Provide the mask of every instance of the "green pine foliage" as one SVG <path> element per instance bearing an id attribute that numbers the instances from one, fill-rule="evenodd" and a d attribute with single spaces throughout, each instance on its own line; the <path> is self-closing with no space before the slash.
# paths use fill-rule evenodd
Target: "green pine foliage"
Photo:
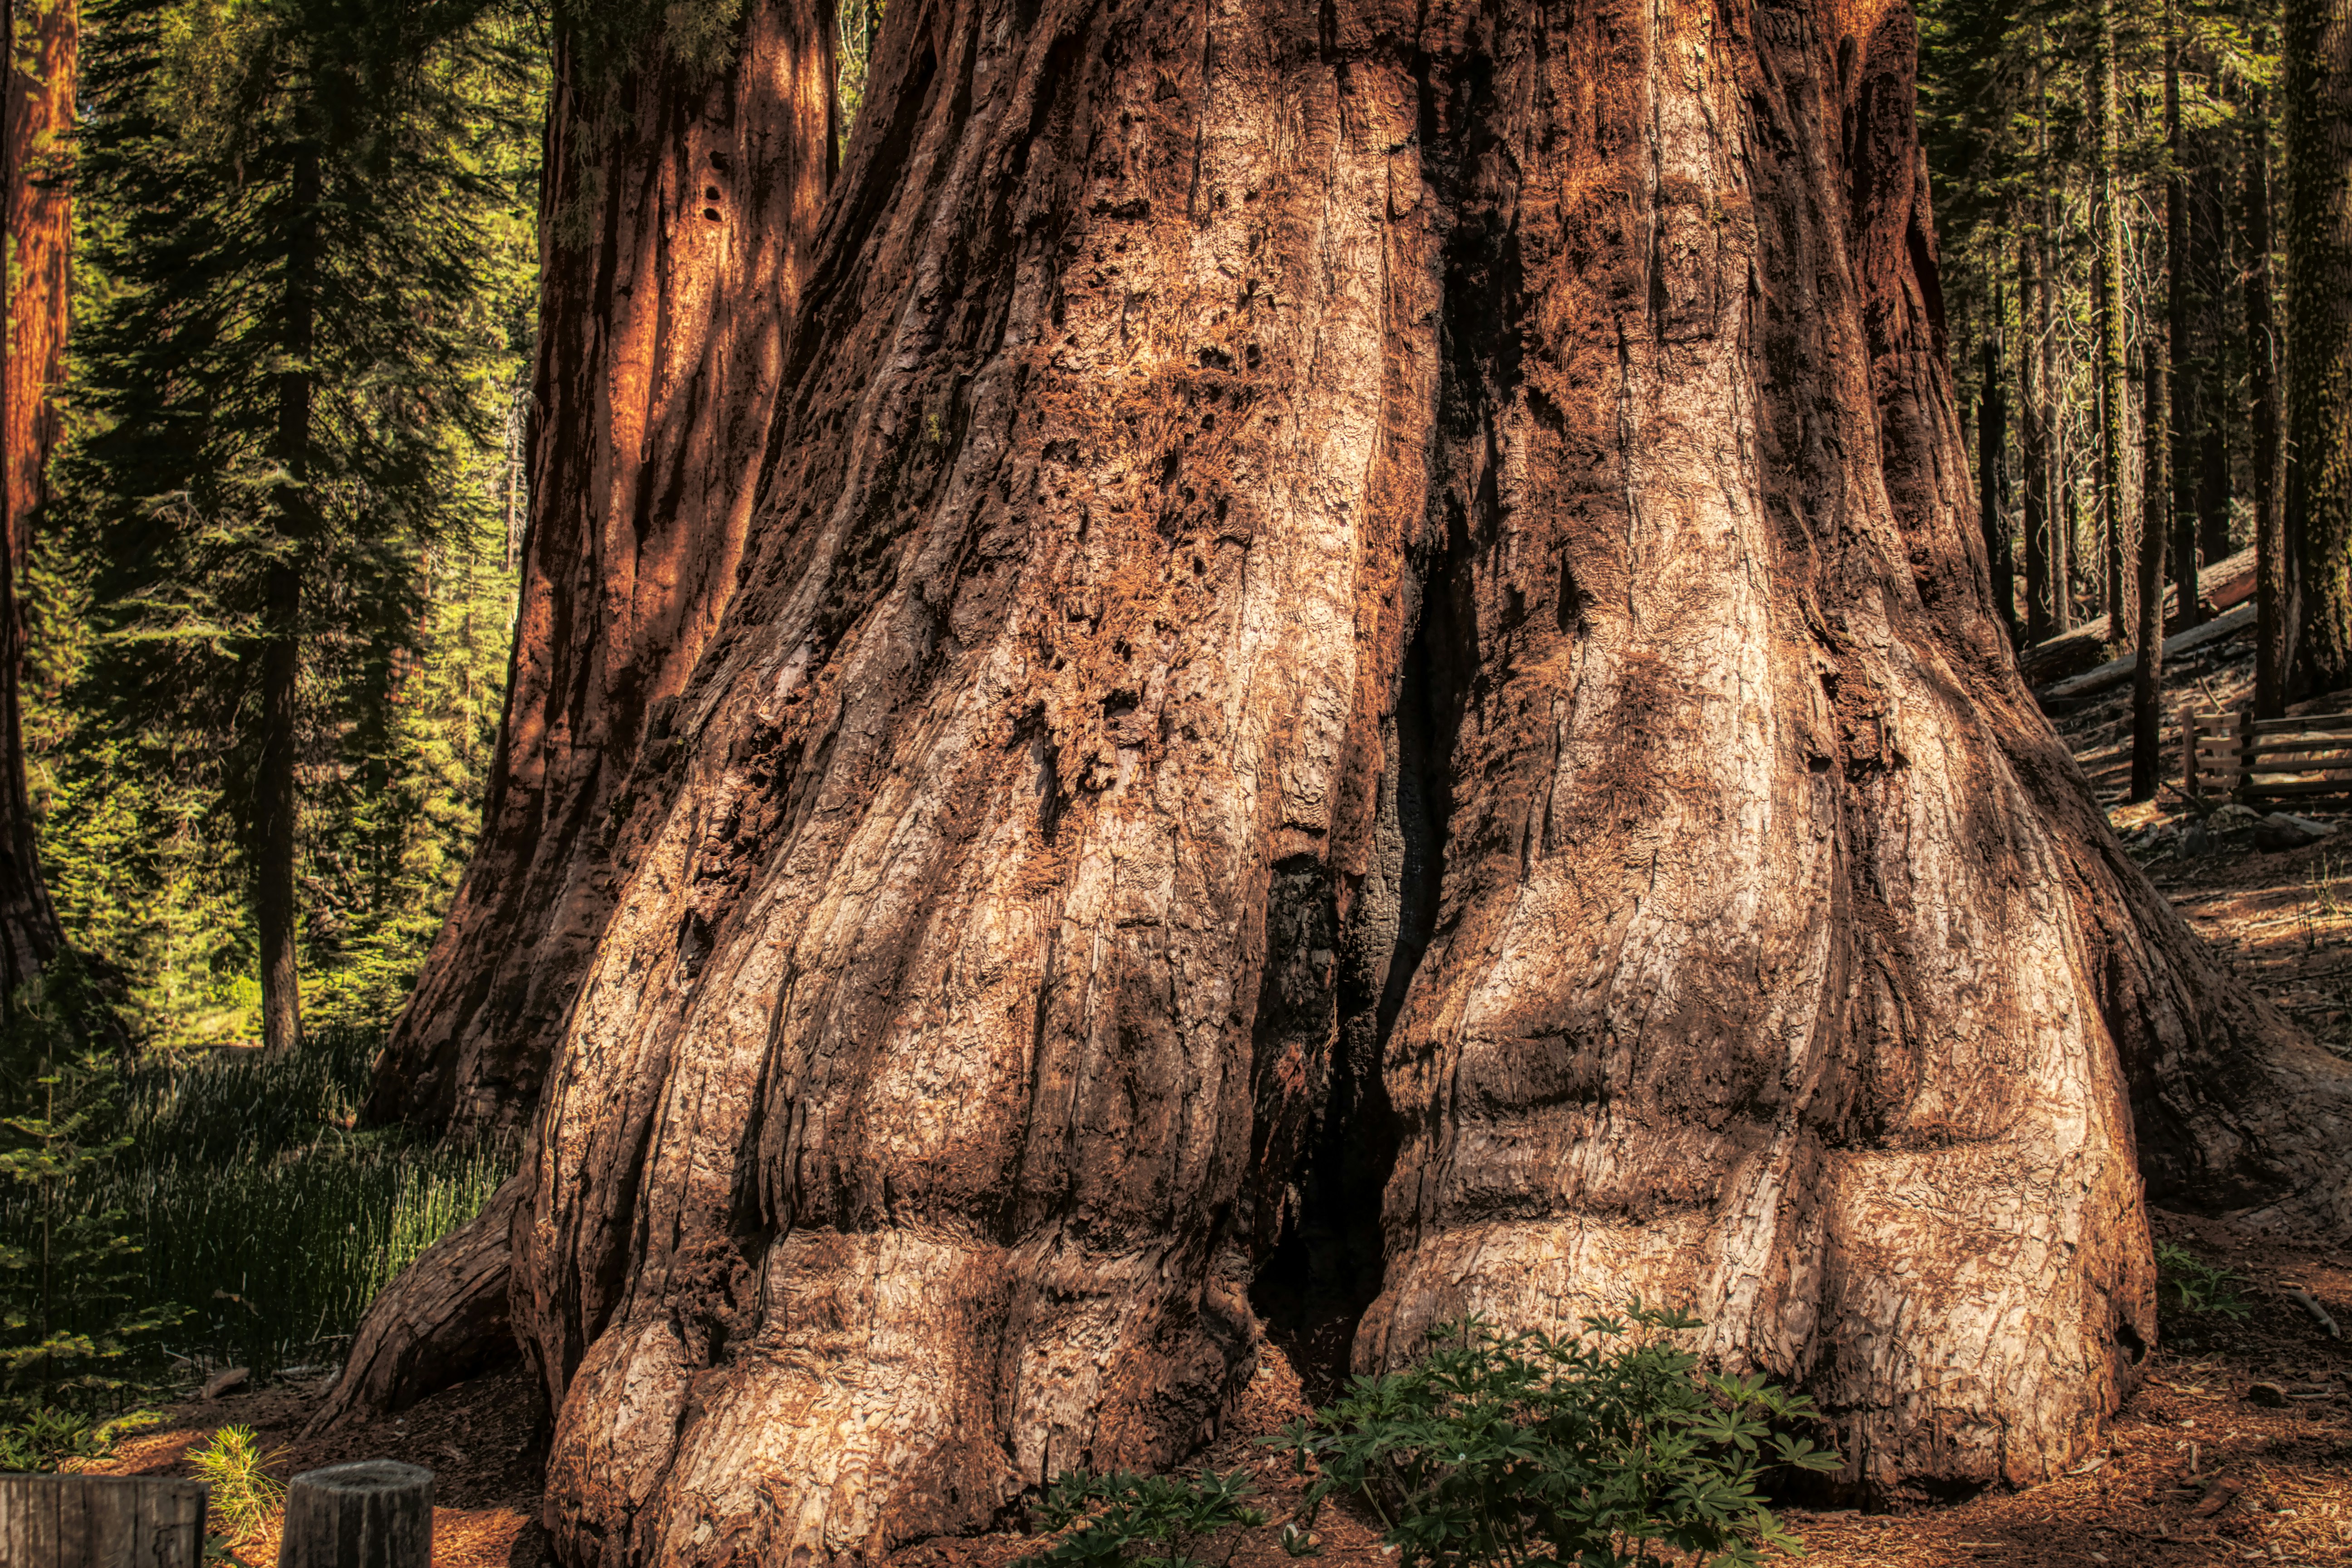
<path id="1" fill-rule="evenodd" d="M 81 1035 L 76 1025 L 95 1008 L 81 967 L 68 953 L 11 998 L 0 1037 L 0 1444 L 12 1443 L 47 1461 L 87 1449 L 98 1414 L 117 1411 L 132 1385 L 138 1351 L 179 1320 L 177 1308 L 149 1291 L 132 1219 L 122 1205 L 94 1199 L 97 1188 L 134 1142 L 121 1121 L 117 1052 Z"/>
<path id="2" fill-rule="evenodd" d="M 423 1248 L 475 1212 L 515 1162 L 510 1146 L 428 1144 L 403 1131 L 356 1126 L 373 1060 L 470 854 L 495 745 L 512 636 L 537 256 L 538 127 L 549 52 L 542 22 L 506 0 L 89 0 L 84 5 L 70 431 L 25 586 L 31 628 L 24 725 L 44 873 L 76 957 L 0 1010 L 0 1467 L 45 1467 L 102 1450 L 123 1409 L 220 1366 L 331 1365 L 373 1295 Z M 299 585 L 295 766 L 306 1038 L 289 1054 L 225 1050 L 258 1034 L 251 821 L 262 719 L 255 660 L 289 571 Z M 308 282 L 309 350 L 294 356 L 289 286 L 299 248 Z M 289 377 L 310 387 L 308 427 L 289 437 Z"/>
<path id="3" fill-rule="evenodd" d="M 1819 1418 L 1811 1402 L 1752 1375 L 1710 1373 L 1680 1338 L 1704 1325 L 1695 1316 L 1635 1303 L 1620 1315 L 1588 1316 L 1578 1333 L 1504 1333 L 1475 1316 L 1433 1327 L 1425 1357 L 1398 1373 L 1357 1378 L 1336 1401 L 1270 1440 L 1309 1482 L 1276 1539 L 1289 1557 L 1318 1555 L 1314 1526 L 1325 1503 L 1338 1498 L 1363 1507 L 1381 1526 L 1381 1545 L 1408 1568 L 1519 1568 L 1573 1563 L 1605 1568 L 1695 1561 L 1721 1565 L 1761 1563 L 1766 1549 L 1801 1552 L 1769 1507 L 1764 1488 L 1787 1474 L 1838 1470 L 1840 1456 L 1795 1433 Z M 1038 1523 L 1056 1540 L 1025 1563 L 1087 1568 L 1216 1568 L 1234 1560 L 1247 1533 L 1270 1524 L 1245 1476 L 1204 1470 L 1198 1478 L 1069 1474 L 1059 1478 L 1038 1504 Z"/>
<path id="4" fill-rule="evenodd" d="M 28 681 L 28 731 L 48 881 L 71 940 L 121 970 L 132 1026 L 164 1049 L 250 1040 L 257 995 L 247 847 L 263 718 L 255 651 L 270 630 L 272 574 L 290 568 L 299 584 L 297 773 L 306 1007 L 326 1025 L 382 1024 L 396 1007 L 469 853 L 503 697 L 521 502 L 519 417 L 530 347 L 542 37 L 527 15 L 482 5 L 309 0 L 97 0 L 86 7 L 74 444 L 59 466 L 58 538 L 33 579 L 38 659 Z M 299 364 L 288 356 L 290 258 L 307 246 L 310 351 Z M 300 478 L 287 469 L 282 388 L 297 374 L 311 387 Z"/>
<path id="5" fill-rule="evenodd" d="M 2127 531 L 2138 518 L 2142 344 L 2163 329 L 2167 299 L 2164 54 L 2168 30 L 2179 42 L 2183 174 L 2192 184 L 2193 255 L 2179 259 L 2197 312 L 2179 362 L 2197 390 L 2176 416 L 2200 422 L 2181 437 L 2195 444 L 2210 420 L 2226 460 L 2233 550 L 2252 542 L 2243 322 L 2238 269 L 2245 265 L 2235 205 L 2242 174 L 2242 119 L 2250 95 L 2274 78 L 2278 58 L 2263 37 L 2275 8 L 2246 0 L 2073 0 L 2021 6 L 1987 0 L 1924 0 L 1919 8 L 1919 125 L 1928 161 L 1951 360 L 1965 405 L 1986 395 L 1984 346 L 1998 345 L 1993 373 L 2004 381 L 2011 416 L 2002 457 L 2011 481 L 2002 521 L 2015 539 L 2022 531 L 2021 353 L 2047 342 L 2052 352 L 2050 506 L 2063 515 L 2071 498 L 2079 523 L 2073 570 L 2074 617 L 2100 614 L 2100 417 L 2094 272 L 2100 197 L 2099 69 L 2102 17 L 2113 17 L 2121 79 L 2118 180 L 2123 232 L 2121 304 L 2132 382 L 2119 414 L 2126 432 Z M 2029 297 L 2020 246 L 2040 241 L 2057 298 L 2046 329 Z M 2177 486 L 2189 505 L 2198 454 L 2176 447 Z"/>

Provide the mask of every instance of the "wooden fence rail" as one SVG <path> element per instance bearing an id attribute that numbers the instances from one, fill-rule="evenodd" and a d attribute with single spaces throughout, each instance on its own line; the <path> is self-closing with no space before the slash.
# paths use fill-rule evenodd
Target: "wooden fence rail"
<path id="1" fill-rule="evenodd" d="M 167 1478 L 0 1474 L 0 1568 L 203 1568 L 208 1488 L 197 1481 Z M 427 1469 L 380 1458 L 331 1467 L 296 1476 L 289 1489 L 278 1568 L 430 1568 L 433 1476 Z"/>
<path id="2" fill-rule="evenodd" d="M 76 1475 L 0 1475 L 0 1563 L 8 1568 L 200 1568 L 204 1553 L 206 1489 L 202 1483 L 176 1479 L 94 1477 Z"/>
<path id="3" fill-rule="evenodd" d="M 2352 713 L 2324 714 L 2275 720 L 2255 720 L 2250 711 L 2189 714 L 2182 727 L 2184 785 L 2190 796 L 2219 793 L 2248 804 L 2352 795 Z"/>

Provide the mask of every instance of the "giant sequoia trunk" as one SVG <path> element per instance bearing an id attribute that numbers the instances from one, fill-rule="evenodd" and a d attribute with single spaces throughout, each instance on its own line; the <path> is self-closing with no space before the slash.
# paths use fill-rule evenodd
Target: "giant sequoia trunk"
<path id="1" fill-rule="evenodd" d="M 4 11 L 8 53 L 0 68 L 5 91 L 5 363 L 0 374 L 0 999 L 40 971 L 61 946 L 61 932 L 38 872 L 23 749 L 19 694 L 26 630 L 24 576 L 35 519 L 47 495 L 46 468 L 60 430 L 52 389 L 62 380 L 70 296 L 71 209 L 67 142 L 73 123 L 78 34 L 76 0 L 9 0 Z"/>
<path id="2" fill-rule="evenodd" d="M 2327 1210 L 2341 1075 L 2264 1027 L 2126 861 L 2015 677 L 1990 602 L 1939 334 L 1933 244 L 1913 125 L 1909 13 L 1601 4 L 1575 14 L 914 0 L 887 13 L 869 101 L 811 275 L 739 592 L 676 712 L 677 745 L 641 759 L 614 852 L 635 868 L 563 1035 L 516 1226 L 516 1320 L 558 1410 L 547 1508 L 568 1556 L 613 1563 L 845 1551 L 977 1522 L 1058 1468 L 1171 1461 L 1211 1428 L 1253 1353 L 1252 1268 L 1383 1185 L 1381 1255 L 1353 1358 L 1389 1364 L 1461 1309 L 1551 1323 L 1631 1291 L 1696 1303 L 1717 1357 L 1802 1379 L 1832 1411 L 1861 1488 L 2041 1479 L 2089 1444 L 2155 1331 L 2135 1141 L 2158 1192 Z"/>
<path id="3" fill-rule="evenodd" d="M 507 707 L 477 854 L 379 1067 L 371 1115 L 464 1131 L 513 1126 L 528 1119 L 547 1059 L 616 891 L 611 826 L 641 745 L 667 739 L 668 712 L 730 594 L 776 403 L 784 335 L 801 285 L 834 155 L 831 8 L 816 0 L 757 0 L 744 7 L 723 61 L 700 58 L 708 45 L 656 35 L 628 61 L 567 34 L 560 39 L 546 142 L 541 312 L 531 431 L 530 521 Z"/>
<path id="4" fill-rule="evenodd" d="M 906 0 L 887 11 L 867 100 L 802 296 L 736 591 L 662 732 L 605 803 L 620 889 L 558 1043 L 513 1208 L 515 1322 L 556 1408 L 546 1517 L 572 1562 L 786 1561 L 975 1525 L 1059 1468 L 1171 1462 L 1212 1430 L 1255 1355 L 1257 1313 L 1333 1319 L 1363 1368 L 1396 1363 L 1461 1310 L 1552 1326 L 1633 1292 L 1696 1305 L 1715 1358 L 1800 1380 L 1824 1403 L 1862 1491 L 2043 1479 L 2091 1444 L 2155 1332 L 2143 1193 L 2344 1224 L 2345 1075 L 2228 983 L 2116 847 L 2074 766 L 2019 683 L 1990 597 L 1942 339 L 1906 9 L 1601 1 L 1570 11 L 1273 0 Z M 648 513 L 664 529 L 703 525 L 691 495 Z"/>

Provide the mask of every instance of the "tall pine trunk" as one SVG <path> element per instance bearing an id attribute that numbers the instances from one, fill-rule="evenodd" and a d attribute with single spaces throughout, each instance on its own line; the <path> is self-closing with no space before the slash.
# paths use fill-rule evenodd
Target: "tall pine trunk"
<path id="1" fill-rule="evenodd" d="M 2195 537 L 2202 562 L 2209 566 L 2231 553 L 2230 521 L 2233 479 L 2230 445 L 2231 378 L 2225 368 L 2232 335 L 2228 315 L 2229 281 L 2234 274 L 2225 131 L 2209 127 L 2186 136 L 2189 156 L 2186 342 L 2175 344 L 2176 379 L 2174 390 L 2177 463 L 2175 490 L 2178 504 L 2195 517 Z"/>
<path id="2" fill-rule="evenodd" d="M 2288 547 L 2296 558 L 2299 603 L 2290 687 L 2301 695 L 2352 687 L 2352 0 L 2287 0 L 2284 13 L 2286 185 L 2288 193 L 2286 308 L 2289 381 Z"/>
<path id="3" fill-rule="evenodd" d="M 1978 416 L 1978 458 L 1979 511 L 1995 609 L 2014 642 L 2017 633 L 2013 549 L 2005 512 L 2007 490 L 2006 449 L 2008 417 L 2000 325 L 2000 304 L 1997 291 L 1994 303 L 1995 324 L 1980 352 L 1982 393 Z"/>
<path id="4" fill-rule="evenodd" d="M 2189 273 L 2190 216 L 2185 170 L 2188 148 L 2182 136 L 2179 23 L 2168 6 L 2164 18 L 2164 121 L 2167 161 L 2166 198 L 2166 246 L 2163 273 L 2165 320 L 2161 354 L 2149 357 L 2152 374 L 2160 362 L 2164 386 L 2150 390 L 2149 400 L 2162 402 L 2168 419 L 2162 440 L 2164 462 L 2164 511 L 2169 526 L 2169 550 L 2179 625 L 2185 627 L 2201 623 L 2198 521 L 2193 494 L 2182 495 L 2195 470 L 2187 448 L 2188 432 L 2193 429 L 2195 375 L 2189 374 L 2190 409 L 2185 414 L 2179 406 L 2184 367 L 2193 355 L 2189 334 L 2190 301 L 2194 288 Z M 2158 437 L 2146 434 L 2151 451 Z"/>
<path id="5" fill-rule="evenodd" d="M 744 7 L 726 63 L 713 69 L 688 42 L 654 36 L 633 59 L 607 59 L 568 34 L 560 39 L 546 141 L 541 319 L 530 437 L 530 514 L 511 678 L 478 851 L 379 1066 L 370 1115 L 460 1130 L 518 1126 L 529 1118 L 551 1050 L 626 868 L 611 858 L 629 774 L 646 746 L 670 744 L 679 695 L 732 590 L 778 395 L 782 355 L 834 161 L 831 8 L 814 0 L 759 0 Z"/>
<path id="6" fill-rule="evenodd" d="M 2120 119 L 2118 45 L 2113 0 L 2101 0 L 2096 117 L 2098 145 L 2095 271 L 2095 321 L 2101 503 L 2109 641 L 2119 646 L 2126 639 L 2125 571 L 2126 445 L 2129 432 L 2126 407 L 2127 342 L 2122 293 L 2124 228 L 2120 172 Z"/>
<path id="7" fill-rule="evenodd" d="M 0 483 L 0 1001 L 40 972 L 62 944 L 61 932 L 38 870 L 23 747 L 20 693 L 27 630 L 24 592 L 35 523 L 47 498 L 47 468 L 61 430 L 52 390 L 62 379 L 70 301 L 72 216 L 68 142 L 74 114 L 79 18 L 74 0 L 9 0 L 5 12 L 9 52 L 5 63 L 5 364 L 0 371 L 0 450 L 5 450 L 5 481 Z"/>
<path id="8" fill-rule="evenodd" d="M 257 668 L 260 710 L 251 828 L 255 914 L 259 947 L 264 1047 L 276 1053 L 298 1046 L 301 1033 L 298 955 L 300 913 L 298 897 L 299 685 L 302 632 L 300 555 L 314 534 L 314 502 L 308 493 L 314 378 L 310 364 L 315 322 L 320 171 L 316 143 L 297 143 L 289 190 L 289 214 L 282 303 L 284 366 L 278 377 L 278 426 L 271 453 L 281 473 L 272 507 L 277 557 L 267 571 L 259 637 L 249 656 Z"/>
<path id="9" fill-rule="evenodd" d="M 2284 340 L 2275 319 L 2274 244 L 2269 192 L 2270 139 L 2266 93 L 2257 86 L 2250 90 L 2244 159 L 2243 229 L 2247 258 L 2243 280 L 2256 558 L 2257 649 L 2254 711 L 2259 719 L 2283 716 L 2293 667 L 2299 605 L 2297 564 L 2288 541 L 2285 507 L 2286 491 L 2280 397 L 2284 380 Z"/>
<path id="10" fill-rule="evenodd" d="M 2142 512 L 2139 549 L 2129 800 L 2154 799 L 2163 772 L 2161 666 L 2167 622 L 2163 612 L 2167 554 L 2185 555 L 2173 569 L 2184 624 L 2196 621 L 2197 573 L 2194 534 L 2185 542 L 2175 537 L 2170 390 L 2186 314 L 2179 267 L 2185 251 L 2186 205 L 2179 174 L 2179 137 L 2178 53 L 2168 10 L 2166 20 L 2165 106 L 2168 170 L 2167 184 L 2167 245 L 2162 273 L 2167 295 L 2162 326 L 2151 315 L 2143 338 Z"/>
<path id="11" fill-rule="evenodd" d="M 2162 719 L 2162 659 L 2165 628 L 2166 558 L 2173 532 L 2169 349 L 2164 327 L 2151 319 L 2143 343 L 2143 410 L 2142 517 L 2139 540 L 2129 800 L 2153 800 L 2163 773 Z M 2185 573 L 2184 596 L 2193 593 L 2194 567 Z"/>
<path id="12" fill-rule="evenodd" d="M 2075 580 L 2079 539 L 2075 492 L 2066 458 L 2064 435 L 2057 415 L 2058 384 L 2056 317 L 2061 284 L 2058 250 L 2053 240 L 2059 219 L 2054 201 L 2043 202 L 2044 223 L 2035 243 L 2040 281 L 2036 309 L 2039 374 L 2039 423 L 2044 443 L 2045 503 L 2054 532 L 2053 547 L 2052 628 L 2053 635 L 2073 629 Z"/>
<path id="13" fill-rule="evenodd" d="M 2042 374 L 2044 352 L 2039 325 L 2042 303 L 2042 241 L 2037 226 L 2021 223 L 2018 235 L 2019 308 L 2021 328 L 2017 361 L 2020 414 L 2019 450 L 2023 475 L 2022 527 L 2026 550 L 2026 642 L 2036 643 L 2053 637 L 2064 625 L 2065 562 L 2055 535 L 2057 517 L 2052 503 L 2050 431 Z"/>
<path id="14" fill-rule="evenodd" d="M 1302 1237 L 1377 1205 L 1379 1259 L 1339 1327 L 1360 1369 L 1396 1364 L 1459 1311 L 1551 1327 L 1632 1293 L 1696 1306 L 1711 1356 L 1803 1382 L 1832 1413 L 1857 1492 L 2046 1479 L 2095 1443 L 2156 1331 L 2143 1194 L 2343 1223 L 2346 1069 L 2255 1006 L 2127 860 L 2014 671 L 1968 488 L 1914 114 L 1911 15 L 1607 1 L 1571 10 L 910 0 L 886 11 L 866 98 L 802 299 L 737 589 L 669 720 L 610 808 L 620 889 L 562 1032 L 513 1204 L 515 1321 L 555 1408 L 544 1516 L 567 1560 L 689 1564 L 863 1551 L 981 1524 L 1056 1470 L 1173 1462 L 1213 1431 L 1257 1353 L 1252 1278 Z"/>

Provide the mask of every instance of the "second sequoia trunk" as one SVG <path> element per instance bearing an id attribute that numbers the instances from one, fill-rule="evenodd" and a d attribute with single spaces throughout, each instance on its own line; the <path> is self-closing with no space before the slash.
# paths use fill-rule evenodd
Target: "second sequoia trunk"
<path id="1" fill-rule="evenodd" d="M 516 1206 L 514 1318 L 556 1407 L 545 1517 L 572 1562 L 699 1563 L 842 1552 L 977 1525 L 1060 1469 L 1170 1463 L 1213 1429 L 1255 1353 L 1251 1277 L 1270 1311 L 1336 1315 L 1359 1368 L 1395 1364 L 1455 1312 L 1554 1327 L 1632 1293 L 1696 1305 L 1714 1358 L 1802 1382 L 1824 1405 L 1861 1492 L 2045 1479 L 2095 1442 L 2156 1331 L 2143 1187 L 2213 1205 L 2270 1203 L 2337 1225 L 2344 1076 L 2230 985 L 2122 854 L 2015 670 L 1992 605 L 1949 378 L 1914 110 L 1910 13 L 1603 0 L 1568 11 L 1240 0 L 1215 7 L 1097 0 L 908 0 L 888 9 L 845 176 L 819 237 L 737 591 L 669 724 L 615 803 L 614 863 L 633 868 L 560 1039 Z"/>
<path id="2" fill-rule="evenodd" d="M 531 417 L 530 511 L 507 706 L 477 854 L 379 1066 L 370 1116 L 463 1131 L 514 1128 L 528 1120 L 551 1051 L 617 889 L 610 826 L 641 745 L 663 740 L 666 717 L 731 592 L 778 392 L 781 358 L 832 166 L 834 125 L 829 8 L 812 0 L 752 0 L 719 46 L 693 33 L 615 42 L 587 5 L 560 35 L 545 151 L 540 333 Z"/>

